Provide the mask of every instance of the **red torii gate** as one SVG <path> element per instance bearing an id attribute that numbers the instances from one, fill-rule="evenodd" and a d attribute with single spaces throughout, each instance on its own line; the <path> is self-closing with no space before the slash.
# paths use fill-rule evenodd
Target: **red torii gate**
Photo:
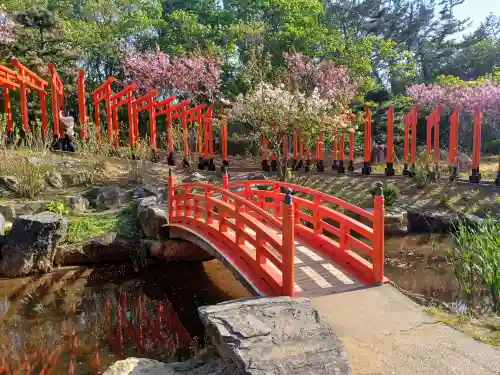
<path id="1" fill-rule="evenodd" d="M 135 137 L 134 114 L 134 103 L 135 97 L 133 96 L 133 92 L 137 85 L 133 83 L 110 97 L 114 128 L 115 132 L 114 136 L 115 144 L 118 148 L 119 134 L 118 109 L 123 105 L 127 104 L 128 117 L 129 125 L 129 143 L 132 148 L 135 144 Z"/>
<path id="2" fill-rule="evenodd" d="M 7 134 L 10 142 L 12 141 L 13 127 L 13 121 L 12 108 L 10 98 L 10 94 L 9 90 L 14 90 L 19 88 L 20 84 L 19 80 L 18 73 L 0 64 L 0 84 L 3 88 L 4 100 L 4 110 L 7 116 Z"/>
<path id="3" fill-rule="evenodd" d="M 157 151 L 156 126 L 156 103 L 154 98 L 158 93 L 158 89 L 153 89 L 148 93 L 135 100 L 133 103 L 133 108 L 135 128 L 135 136 L 138 140 L 139 132 L 139 122 L 138 120 L 139 112 L 144 111 L 148 111 L 149 116 L 150 130 L 150 141 L 152 149 L 156 152 Z"/>
<path id="4" fill-rule="evenodd" d="M 197 124 L 197 147 L 196 147 L 198 155 L 199 162 L 198 163 L 198 169 L 204 169 L 203 158 L 203 131 L 204 133 L 203 124 L 203 117 L 202 113 L 203 109 L 208 105 L 202 104 L 188 110 L 186 114 L 186 124 L 193 123 Z"/>
<path id="5" fill-rule="evenodd" d="M 410 160 L 414 166 L 416 162 L 416 153 L 417 145 L 416 143 L 417 137 L 418 109 L 415 105 L 404 118 L 405 126 L 404 151 L 404 158 L 403 156 L 404 164 L 403 175 L 410 175 L 410 171 L 408 167 Z M 411 151 L 410 148 L 410 135 L 411 137 Z"/>
<path id="6" fill-rule="evenodd" d="M 48 120 L 47 122 L 46 101 L 46 94 L 45 87 L 48 86 L 48 83 L 21 63 L 16 59 L 12 59 L 12 65 L 19 70 L 18 76 L 20 92 L 21 108 L 21 113 L 23 128 L 25 132 L 29 132 L 28 107 L 26 94 L 30 87 L 38 92 L 40 100 L 40 106 L 42 118 L 42 134 L 46 135 Z"/>
<path id="7" fill-rule="evenodd" d="M 434 129 L 434 158 L 435 170 L 438 171 L 439 167 L 439 130 L 440 118 L 442 110 L 441 106 L 439 106 L 432 112 L 427 117 L 427 154 L 429 159 L 431 158 L 432 144 L 432 132 Z"/>
<path id="8" fill-rule="evenodd" d="M 108 140 L 111 144 L 113 135 L 113 125 L 111 100 L 110 99 L 113 94 L 111 87 L 111 84 L 117 80 L 113 77 L 110 77 L 92 93 L 93 98 L 93 102 L 95 113 L 96 130 L 97 134 L 98 140 L 101 141 L 101 135 L 100 116 L 99 105 L 101 101 L 105 101 L 107 117 L 107 128 Z"/>
<path id="9" fill-rule="evenodd" d="M 54 64 L 48 64 L 49 69 L 51 77 L 52 106 L 53 124 L 53 132 L 55 136 L 60 136 L 64 135 L 64 131 L 61 131 L 60 127 L 59 118 L 59 112 L 61 109 L 64 110 L 64 86 L 57 72 Z"/>
<path id="10" fill-rule="evenodd" d="M 183 137 L 183 150 L 184 156 L 183 155 L 184 162 L 184 166 L 186 162 L 187 164 L 187 159 L 189 155 L 188 137 L 187 122 L 187 107 L 190 103 L 190 99 L 187 99 L 171 107 L 171 120 L 179 118 L 181 122 Z M 172 154 L 173 152 L 173 137 L 172 139 Z M 172 163 L 173 161 L 173 154 L 172 156 Z"/>
<path id="11" fill-rule="evenodd" d="M 172 166 L 175 165 L 174 158 L 174 151 L 173 128 L 173 108 L 172 103 L 176 100 L 176 96 L 171 96 L 161 101 L 156 103 L 156 117 L 163 115 L 167 116 L 166 117 L 167 123 L 167 140 L 168 156 L 167 163 Z"/>

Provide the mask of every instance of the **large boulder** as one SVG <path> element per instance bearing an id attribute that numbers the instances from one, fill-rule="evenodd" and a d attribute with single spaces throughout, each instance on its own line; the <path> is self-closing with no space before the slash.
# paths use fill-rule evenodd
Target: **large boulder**
<path id="1" fill-rule="evenodd" d="M 85 265 L 129 261 L 134 256 L 138 255 L 139 252 L 146 251 L 148 244 L 142 242 L 141 240 L 124 236 L 113 232 L 91 239 L 87 243 L 70 248 L 58 250 L 53 263 L 60 265 Z"/>
<path id="2" fill-rule="evenodd" d="M 18 184 L 19 183 L 17 178 L 13 176 L 0 176 L 0 188 L 3 188 L 9 191 L 15 191 Z"/>
<path id="3" fill-rule="evenodd" d="M 408 230 L 409 232 L 418 233 L 446 233 L 455 231 L 458 225 L 462 223 L 470 227 L 476 227 L 482 223 L 483 219 L 473 215 L 463 214 L 455 211 L 432 208 L 423 209 L 421 208 L 412 207 L 407 210 Z"/>
<path id="4" fill-rule="evenodd" d="M 331 328 L 320 320 L 318 312 L 312 307 L 310 300 L 302 298 L 277 297 L 275 298 L 258 298 L 228 302 L 199 308 L 199 314 L 219 354 L 225 362 L 233 362 L 242 374 L 254 375 L 273 374 L 277 373 L 291 375 L 334 375 L 352 374 L 347 355 L 340 341 Z"/>
<path id="5" fill-rule="evenodd" d="M 257 172 L 252 172 L 240 174 L 230 177 L 229 181 L 231 182 L 236 181 L 257 180 L 267 180 L 267 176 L 261 171 L 255 171 Z"/>
<path id="6" fill-rule="evenodd" d="M 407 217 L 407 213 L 404 209 L 396 207 L 386 207 L 384 214 L 384 229 L 386 234 L 395 235 L 401 235 L 406 233 L 408 225 Z"/>
<path id="7" fill-rule="evenodd" d="M 55 171 L 48 171 L 45 176 L 45 180 L 46 184 L 53 188 L 58 189 L 62 189 L 64 186 L 63 178 L 61 174 L 59 172 Z"/>
<path id="8" fill-rule="evenodd" d="M 13 206 L 11 205 L 0 205 L 0 214 L 4 216 L 4 218 L 8 221 L 13 221 L 13 220 L 16 216 L 16 212 Z"/>
<path id="9" fill-rule="evenodd" d="M 205 175 L 198 172 L 193 172 L 183 179 L 182 182 L 186 183 L 190 182 L 197 183 L 207 183 L 211 180 L 211 176 Z"/>
<path id="10" fill-rule="evenodd" d="M 120 206 L 121 200 L 121 196 L 120 189 L 117 185 L 112 185 L 108 186 L 102 188 L 98 190 L 98 193 L 94 202 L 94 206 L 99 210 L 105 210 Z"/>
<path id="11" fill-rule="evenodd" d="M 12 228 L 7 237 L 5 245 L 2 248 L 2 255 L 0 263 L 0 273 L 10 277 L 21 276 L 29 274 L 36 271 L 47 272 L 52 269 L 57 244 L 66 238 L 68 226 L 67 220 L 62 216 L 49 212 L 44 212 L 39 214 L 20 216 L 14 220 Z"/>
<path id="12" fill-rule="evenodd" d="M 168 224 L 168 217 L 166 212 L 159 208 L 155 207 L 157 203 L 157 198 L 154 196 L 150 196 L 143 198 L 139 198 L 137 201 L 137 217 L 145 235 L 151 238 L 160 239 L 160 233 L 161 229 L 164 225 Z"/>
<path id="13" fill-rule="evenodd" d="M 187 241 L 177 240 L 165 240 L 163 241 L 152 241 L 149 247 L 149 255 L 155 257 L 159 258 L 168 262 L 185 261 L 206 261 L 211 260 L 214 258 L 204 250 L 195 244 Z"/>
<path id="14" fill-rule="evenodd" d="M 83 212 L 87 210 L 89 206 L 89 201 L 85 198 L 81 196 L 75 196 L 73 197 L 69 197 L 68 200 L 68 207 L 74 211 Z"/>
<path id="15" fill-rule="evenodd" d="M 129 358 L 116 362 L 104 372 L 104 375 L 173 375 L 177 374 L 190 375 L 239 375 L 239 373 L 233 370 L 231 365 L 226 364 L 218 357 L 213 349 L 209 347 L 199 353 L 194 357 L 187 361 L 180 363 L 174 363 L 166 364 L 155 360 L 143 358 Z"/>
<path id="16" fill-rule="evenodd" d="M 19 210 L 18 215 L 28 215 L 37 214 L 42 212 L 45 211 L 45 202 L 41 201 L 32 201 L 34 202 L 29 202 L 27 203 Z"/>

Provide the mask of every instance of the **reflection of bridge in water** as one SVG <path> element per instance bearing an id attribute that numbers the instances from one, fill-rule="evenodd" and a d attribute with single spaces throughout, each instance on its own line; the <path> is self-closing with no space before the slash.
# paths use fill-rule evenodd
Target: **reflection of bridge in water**
<path id="1" fill-rule="evenodd" d="M 109 295 L 105 299 L 103 307 L 95 300 L 96 310 L 90 314 L 80 314 L 79 321 L 66 320 L 60 323 L 57 330 L 49 330 L 43 326 L 43 336 L 39 343 L 31 342 L 31 335 L 23 336 L 10 332 L 4 341 L 12 345 L 0 347 L 0 375 L 57 374 L 75 375 L 81 373 L 101 374 L 111 363 L 101 364 L 101 350 L 107 350 L 106 357 L 115 356 L 114 360 L 125 358 L 131 355 L 141 355 L 147 357 L 160 352 L 171 358 L 188 356 L 192 348 L 193 341 L 168 302 L 158 301 L 149 299 L 142 293 L 137 296 L 129 294 L 122 288 L 117 298 Z M 92 330 L 91 339 L 80 338 L 76 330 Z"/>
<path id="2" fill-rule="evenodd" d="M 312 297 L 347 291 L 385 282 L 384 273 L 384 201 L 382 192 L 374 198 L 374 210 L 370 212 L 333 196 L 305 187 L 288 183 L 265 180 L 259 181 L 240 181 L 229 184 L 227 174 L 223 174 L 223 187 L 208 184 L 188 183 L 175 186 L 173 176 L 169 175 L 169 233 L 171 238 L 180 238 L 194 243 L 222 261 L 258 295 L 273 296 L 282 295 Z"/>

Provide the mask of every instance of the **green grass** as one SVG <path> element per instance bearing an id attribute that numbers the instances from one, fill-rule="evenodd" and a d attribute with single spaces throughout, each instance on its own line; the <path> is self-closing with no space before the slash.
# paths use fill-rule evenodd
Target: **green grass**
<path id="1" fill-rule="evenodd" d="M 433 307 L 425 310 L 434 317 L 439 321 L 458 330 L 471 337 L 481 342 L 496 346 L 500 346 L 500 316 L 490 316 L 478 319 L 468 314 L 451 314 L 437 308 Z"/>
<path id="2" fill-rule="evenodd" d="M 116 232 L 131 237 L 142 237 L 143 235 L 142 230 L 135 215 L 135 211 L 131 208 L 127 208 L 117 214 L 113 215 L 103 215 L 87 216 L 73 217 L 69 219 L 68 237 L 66 242 L 72 244 L 84 242 L 92 238 L 97 237 L 112 232 Z"/>
<path id="3" fill-rule="evenodd" d="M 75 217 L 70 219 L 69 222 L 67 242 L 73 244 L 83 242 L 90 239 L 107 233 L 116 231 L 119 223 L 119 220 L 117 216 L 83 216 L 81 217 Z"/>

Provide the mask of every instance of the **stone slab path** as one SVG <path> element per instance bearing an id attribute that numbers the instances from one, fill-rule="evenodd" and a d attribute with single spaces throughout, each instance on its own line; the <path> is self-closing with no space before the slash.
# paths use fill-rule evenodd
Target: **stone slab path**
<path id="1" fill-rule="evenodd" d="M 313 304 L 325 321 L 330 324 L 343 343 L 351 362 L 354 375 L 500 375 L 500 349 L 477 341 L 456 330 L 437 321 L 425 312 L 422 307 L 413 302 L 390 285 L 384 285 L 379 287 L 367 288 L 346 293 L 334 294 L 312 299 Z"/>

